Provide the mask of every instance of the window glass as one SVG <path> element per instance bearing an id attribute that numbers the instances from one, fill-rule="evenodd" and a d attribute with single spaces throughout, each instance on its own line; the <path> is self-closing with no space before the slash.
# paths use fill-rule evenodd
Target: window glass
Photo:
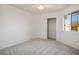
<path id="1" fill-rule="evenodd" d="M 79 33 L 79 11 L 78 14 L 78 25 L 77 30 Z"/>
<path id="2" fill-rule="evenodd" d="M 64 16 L 64 21 L 65 19 L 64 26 L 64 30 L 67 31 L 78 31 L 79 33 L 79 12 L 78 11 L 73 13 L 72 13 Z"/>
<path id="3" fill-rule="evenodd" d="M 77 15 L 78 17 L 78 13 L 73 13 L 72 16 L 71 22 L 72 20 L 71 25 L 71 30 L 73 31 L 77 31 L 78 22 Z"/>
<path id="4" fill-rule="evenodd" d="M 71 31 L 71 15 L 69 14 L 65 16 L 65 31 Z"/>

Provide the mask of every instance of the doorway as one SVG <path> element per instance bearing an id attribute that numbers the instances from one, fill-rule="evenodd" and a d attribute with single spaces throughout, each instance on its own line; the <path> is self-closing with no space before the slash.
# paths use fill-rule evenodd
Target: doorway
<path id="1" fill-rule="evenodd" d="M 48 18 L 47 21 L 47 38 L 50 39 L 55 39 L 56 41 L 56 18 Z"/>

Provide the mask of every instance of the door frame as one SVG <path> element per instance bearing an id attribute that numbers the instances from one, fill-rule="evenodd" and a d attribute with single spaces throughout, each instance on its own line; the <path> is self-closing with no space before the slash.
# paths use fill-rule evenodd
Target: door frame
<path id="1" fill-rule="evenodd" d="M 49 29 L 48 25 L 49 27 L 48 21 L 51 19 L 56 19 L 56 17 L 52 18 L 54 17 L 50 18 L 47 18 L 47 39 L 49 39 L 48 32 L 49 34 L 49 30 L 48 27 Z M 56 38 L 55 37 L 55 39 L 56 39 Z"/>

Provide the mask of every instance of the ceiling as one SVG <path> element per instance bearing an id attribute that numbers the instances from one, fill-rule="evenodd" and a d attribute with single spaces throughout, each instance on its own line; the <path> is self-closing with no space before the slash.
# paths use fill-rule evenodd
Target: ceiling
<path id="1" fill-rule="evenodd" d="M 37 4 L 14 4 L 10 5 L 16 7 L 25 11 L 31 12 L 36 14 L 47 13 L 51 12 L 55 12 L 59 10 L 63 9 L 69 6 L 68 4 L 44 4 L 42 5 L 46 8 L 44 9 L 46 10 L 40 11 L 35 8 L 39 5 Z"/>

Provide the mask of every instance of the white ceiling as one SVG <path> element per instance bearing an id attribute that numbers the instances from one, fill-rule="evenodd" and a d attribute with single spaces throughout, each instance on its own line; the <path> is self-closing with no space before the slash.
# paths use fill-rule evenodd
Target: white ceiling
<path id="1" fill-rule="evenodd" d="M 68 4 L 42 4 L 45 6 L 45 10 L 41 11 L 40 11 L 35 8 L 39 5 L 35 4 L 13 4 L 10 6 L 12 6 L 16 7 L 25 11 L 31 12 L 37 14 L 46 13 L 51 12 L 55 12 L 59 10 L 63 9 L 69 6 Z"/>

